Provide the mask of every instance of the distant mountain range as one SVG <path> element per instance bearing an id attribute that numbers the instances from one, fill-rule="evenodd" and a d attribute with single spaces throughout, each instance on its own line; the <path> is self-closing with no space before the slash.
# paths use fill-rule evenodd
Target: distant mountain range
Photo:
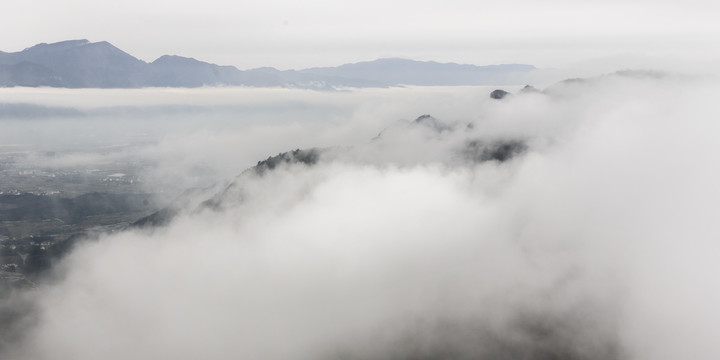
<path id="1" fill-rule="evenodd" d="M 283 71 L 266 67 L 242 71 L 233 66 L 221 66 L 182 56 L 165 55 L 150 63 L 138 59 L 107 42 L 90 42 L 86 40 L 71 40 L 50 44 L 42 43 L 15 53 L 0 52 L 0 87 L 26 86 L 30 87 L 103 88 L 177 87 L 224 86 L 271 87 L 287 87 L 329 89 L 340 87 L 384 87 L 402 85 L 516 85 L 526 83 L 522 80 L 536 68 L 530 65 L 510 64 L 483 66 L 449 63 L 426 62 L 401 59 L 382 59 L 330 67 Z"/>

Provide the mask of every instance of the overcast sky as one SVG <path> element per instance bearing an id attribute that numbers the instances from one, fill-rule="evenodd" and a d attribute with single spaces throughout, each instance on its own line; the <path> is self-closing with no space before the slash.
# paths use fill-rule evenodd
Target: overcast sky
<path id="1" fill-rule="evenodd" d="M 264 66 L 274 66 L 282 69 L 332 65 L 384 57 L 396 57 L 477 64 L 508 63 L 527 63 L 542 67 L 561 67 L 573 63 L 598 61 L 623 63 L 629 59 L 700 60 L 715 64 L 720 57 L 717 44 L 720 37 L 720 2 L 710 0 L 608 1 L 551 0 L 542 2 L 526 0 L 491 1 L 453 0 L 367 0 L 363 1 L 219 0 L 190 1 L 180 0 L 112 0 L 34 0 L 14 2 L 0 11 L 0 51 L 18 51 L 37 43 L 86 38 L 92 41 L 107 41 L 143 60 L 150 61 L 164 54 L 177 54 L 220 64 L 234 65 L 242 69 Z"/>

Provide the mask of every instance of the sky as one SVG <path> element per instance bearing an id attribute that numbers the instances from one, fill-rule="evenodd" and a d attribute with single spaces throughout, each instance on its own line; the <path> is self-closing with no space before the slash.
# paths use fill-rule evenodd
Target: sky
<path id="1" fill-rule="evenodd" d="M 270 66 L 282 69 L 330 66 L 385 57 L 395 57 L 475 64 L 524 63 L 546 68 L 585 66 L 601 63 L 611 67 L 634 67 L 644 63 L 661 68 L 673 63 L 676 67 L 699 66 L 710 67 L 720 59 L 720 51 L 716 45 L 720 39 L 720 24 L 716 21 L 720 6 L 716 1 L 701 0 L 681 1 L 578 1 L 554 0 L 541 2 L 528 0 L 498 1 L 447 0 L 443 1 L 329 1 L 249 0 L 243 1 L 209 0 L 200 2 L 163 0 L 155 1 L 131 1 L 38 0 L 14 3 L 0 14 L 0 51 L 18 51 L 41 42 L 48 43 L 70 39 L 87 39 L 91 41 L 107 41 L 145 61 L 151 61 L 164 54 L 181 55 L 223 65 L 234 65 L 241 69 Z"/>

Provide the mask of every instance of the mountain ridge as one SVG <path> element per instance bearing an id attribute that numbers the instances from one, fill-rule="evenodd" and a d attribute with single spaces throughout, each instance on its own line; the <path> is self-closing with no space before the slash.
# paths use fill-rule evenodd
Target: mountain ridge
<path id="1" fill-rule="evenodd" d="M 263 67 L 245 70 L 229 65 L 219 65 L 180 55 L 163 55 L 151 62 L 141 60 L 105 41 L 91 42 L 87 38 L 49 43 L 40 43 L 17 52 L 0 52 L 0 87 L 26 86 L 31 87 L 104 88 L 182 87 L 221 86 L 279 87 L 323 89 L 333 89 L 341 87 L 384 87 L 406 85 L 519 85 L 525 83 L 520 78 L 536 69 L 533 65 L 517 64 L 505 64 L 481 66 L 469 64 L 444 63 L 396 58 L 387 58 L 344 64 L 334 67 L 316 67 L 297 70 L 280 70 L 270 67 Z"/>

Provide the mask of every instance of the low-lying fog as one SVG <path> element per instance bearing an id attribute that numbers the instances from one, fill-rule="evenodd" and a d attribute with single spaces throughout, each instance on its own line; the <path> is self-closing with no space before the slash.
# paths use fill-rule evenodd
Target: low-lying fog
<path id="1" fill-rule="evenodd" d="M 480 116 L 490 100 L 488 96 L 493 87 L 411 87 L 407 88 L 365 89 L 331 92 L 285 89 L 221 88 L 180 89 L 164 88 L 130 90 L 29 88 L 0 89 L 0 123 L 4 130 L 0 134 L 0 152 L 28 152 L 32 155 L 25 158 L 32 166 L 63 167 L 89 166 L 94 163 L 129 159 L 156 164 L 155 171 L 145 174 L 152 184 L 162 183 L 180 190 L 192 186 L 202 186 L 230 179 L 258 161 L 282 152 L 298 148 L 347 146 L 367 143 L 387 126 L 402 120 L 408 121 L 426 113 L 445 120 L 469 123 Z"/>
<path id="2" fill-rule="evenodd" d="M 626 73 L 555 85 L 543 93 L 518 93 L 500 100 L 489 99 L 490 87 L 419 87 L 329 92 L 272 89 L 116 90 L 2 89 L 0 95 L 6 105 L 0 142 L 25 151 L 42 150 L 24 159 L 39 166 L 70 167 L 125 157 L 148 162 L 147 186 L 166 186 L 173 195 L 187 188 L 235 182 L 234 193 L 221 197 L 222 207 L 186 209 L 166 227 L 128 231 L 81 244 L 57 266 L 54 277 L 6 301 L 24 302 L 28 315 L 16 328 L 20 339 L 6 346 L 3 358 L 18 359 L 496 359 L 720 359 L 720 288 L 718 284 L 720 244 L 719 85 L 715 82 L 663 74 Z M 294 149 L 322 148 L 320 160 L 311 166 L 299 162 L 260 175 L 239 173 L 270 156 Z M 472 156 L 477 146 L 509 141 L 525 143 L 523 151 L 504 162 Z M 432 114 L 438 123 L 407 124 L 423 114 Z M 21 105 L 37 112 L 8 111 Z M 203 193 L 193 204 L 212 196 Z"/>

